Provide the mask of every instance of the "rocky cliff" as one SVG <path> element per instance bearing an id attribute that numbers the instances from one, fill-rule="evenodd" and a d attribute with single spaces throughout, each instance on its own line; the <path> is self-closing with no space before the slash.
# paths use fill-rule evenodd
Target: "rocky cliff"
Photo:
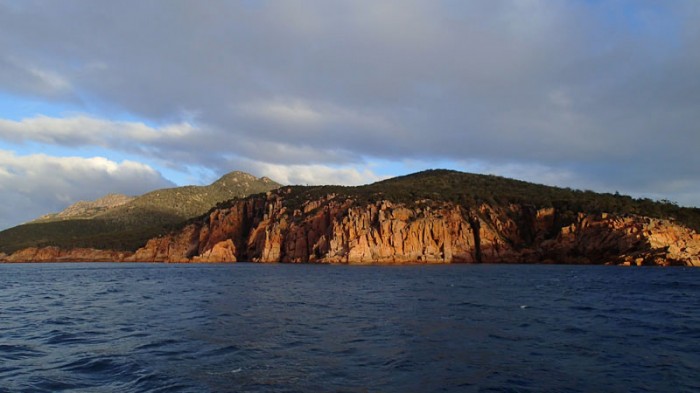
<path id="1" fill-rule="evenodd" d="M 84 248 L 63 249 L 56 247 L 30 247 L 8 255 L 0 253 L 0 262 L 110 262 L 114 261 L 121 262 L 132 256 L 132 253 L 109 250 L 103 250 Z"/>
<path id="2" fill-rule="evenodd" d="M 190 220 L 168 235 L 153 238 L 123 252 L 85 248 L 28 248 L 0 258 L 7 261 L 100 260 L 158 262 L 223 262 L 246 261 L 256 262 L 382 264 L 425 263 L 559 263 L 582 264 L 671 265 L 700 266 L 700 210 L 624 196 L 550 187 L 496 177 L 441 170 L 433 170 L 358 187 L 323 186 L 317 187 L 286 187 L 244 198 L 221 203 L 204 215 Z M 225 178 L 222 183 L 236 180 Z"/>
<path id="3" fill-rule="evenodd" d="M 187 220 L 204 214 L 217 204 L 236 198 L 242 198 L 252 194 L 266 192 L 281 186 L 266 177 L 257 178 L 249 174 L 237 171 L 229 173 L 207 186 L 187 186 L 155 190 L 140 196 L 132 197 L 116 194 L 110 194 L 92 202 L 80 201 L 61 212 L 45 216 L 32 222 L 0 231 L 0 251 L 9 254 L 29 248 L 52 246 L 62 249 L 96 249 L 126 251 L 131 252 L 145 244 L 148 239 L 167 232 Z"/>
<path id="4" fill-rule="evenodd" d="M 131 202 L 135 197 L 119 194 L 110 194 L 93 201 L 79 201 L 60 212 L 44 215 L 33 222 L 42 222 L 56 220 L 81 219 L 91 218 L 99 214 Z"/>
<path id="5" fill-rule="evenodd" d="M 384 264 L 423 263 L 548 263 L 700 266 L 700 235 L 672 221 L 632 215 L 624 216 L 605 214 L 578 214 L 572 222 L 564 224 L 555 208 L 537 209 L 524 205 L 493 206 L 484 204 L 469 208 L 453 203 L 424 200 L 409 204 L 395 203 L 385 199 L 360 205 L 357 200 L 330 194 L 318 199 L 306 201 L 296 209 L 289 209 L 283 189 L 263 196 L 252 197 L 212 211 L 206 216 L 167 236 L 151 239 L 147 245 L 125 259 L 135 261 L 186 262 L 222 262 L 247 261 L 258 262 Z"/>

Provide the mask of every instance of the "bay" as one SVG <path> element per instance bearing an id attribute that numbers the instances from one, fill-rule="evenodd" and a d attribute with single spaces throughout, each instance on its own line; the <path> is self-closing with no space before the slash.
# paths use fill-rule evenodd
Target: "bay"
<path id="1" fill-rule="evenodd" d="M 0 392 L 302 392 L 317 391 L 358 392 L 613 392 L 700 391 L 700 268 L 629 268 L 604 266 L 482 265 L 415 266 L 350 266 L 263 264 L 186 265 L 106 263 L 68 263 L 60 264 L 0 264 Z"/>

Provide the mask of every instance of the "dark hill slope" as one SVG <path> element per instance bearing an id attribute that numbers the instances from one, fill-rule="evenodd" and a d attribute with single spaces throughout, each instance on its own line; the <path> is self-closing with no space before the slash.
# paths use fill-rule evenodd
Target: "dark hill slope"
<path id="1" fill-rule="evenodd" d="M 493 206 L 505 206 L 511 204 L 528 205 L 537 209 L 553 207 L 562 213 L 558 219 L 573 221 L 578 213 L 598 214 L 603 212 L 620 215 L 632 214 L 656 218 L 672 219 L 690 228 L 700 231 L 700 208 L 681 207 L 671 202 L 660 202 L 649 199 L 636 199 L 625 195 L 587 191 L 541 185 L 492 175 L 482 175 L 439 169 L 425 171 L 389 179 L 360 187 L 327 186 L 313 187 L 293 186 L 285 200 L 289 208 L 297 208 L 308 200 L 314 200 L 329 194 L 345 195 L 357 200 L 359 204 L 381 200 L 411 204 L 421 200 L 453 202 L 466 207 L 472 207 L 485 202 Z"/>
<path id="2" fill-rule="evenodd" d="M 152 239 L 145 246 L 122 260 L 176 262 L 229 262 L 240 261 L 263 262 L 368 264 L 373 263 L 548 263 L 700 266 L 700 236 L 691 228 L 697 228 L 700 216 L 698 209 L 610 194 L 602 194 L 539 185 L 493 176 L 478 175 L 442 170 L 432 170 L 358 187 L 325 186 L 315 187 L 283 187 L 271 192 L 219 204 L 207 214 L 190 220 L 181 228 L 165 236 Z M 28 254 L 19 258 L 37 258 Z"/>
<path id="3" fill-rule="evenodd" d="M 203 214 L 220 202 L 268 191 L 281 186 L 268 178 L 258 178 L 243 172 L 233 172 L 224 176 L 209 186 L 188 186 L 156 190 L 135 198 L 125 203 L 104 207 L 98 210 L 92 209 L 81 210 L 73 215 L 60 213 L 43 217 L 44 218 L 0 232 L 0 252 L 9 253 L 28 247 L 58 246 L 62 248 L 85 247 L 89 248 L 123 250 L 134 250 L 143 245 L 150 238 L 166 232 L 185 220 Z M 80 204 L 91 206 L 91 202 Z"/>

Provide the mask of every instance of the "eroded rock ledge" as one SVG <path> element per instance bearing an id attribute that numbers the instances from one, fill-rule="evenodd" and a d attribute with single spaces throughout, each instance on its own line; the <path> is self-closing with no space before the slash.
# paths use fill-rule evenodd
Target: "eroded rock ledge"
<path id="1" fill-rule="evenodd" d="M 606 214 L 579 214 L 573 217 L 563 217 L 553 208 L 539 210 L 524 205 L 492 206 L 484 204 L 469 208 L 447 202 L 424 200 L 405 205 L 385 200 L 361 203 L 354 199 L 331 195 L 307 201 L 293 210 L 285 206 L 285 191 L 281 190 L 234 202 L 228 207 L 215 209 L 207 216 L 169 235 L 152 239 L 142 248 L 133 253 L 86 249 L 61 250 L 54 248 L 28 249 L 0 258 L 7 262 L 36 261 L 228 262 L 243 261 L 257 262 L 382 264 L 426 263 L 553 263 L 584 264 L 671 265 L 700 266 L 700 235 L 672 221 L 636 216 L 618 216 Z"/>

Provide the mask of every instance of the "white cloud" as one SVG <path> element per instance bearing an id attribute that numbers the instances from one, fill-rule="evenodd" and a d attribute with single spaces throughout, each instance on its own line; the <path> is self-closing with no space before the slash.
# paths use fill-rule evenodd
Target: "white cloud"
<path id="1" fill-rule="evenodd" d="M 237 161 L 263 162 L 285 179 L 305 182 L 324 177 L 307 168 L 355 168 L 344 175 L 348 182 L 364 178 L 364 160 L 394 162 L 410 159 L 424 162 L 477 160 L 488 165 L 523 165 L 530 168 L 563 168 L 571 178 L 594 179 L 607 187 L 653 192 L 660 181 L 700 183 L 699 164 L 700 87 L 697 76 L 700 65 L 700 35 L 697 0 L 616 2 L 520 0 L 428 1 L 415 0 L 222 2 L 215 7 L 197 1 L 153 2 L 133 1 L 107 2 L 95 8 L 90 0 L 75 0 L 69 7 L 56 1 L 40 1 L 18 4 L 0 2 L 0 92 L 43 98 L 92 107 L 145 119 L 145 124 L 107 120 L 88 115 L 63 119 L 38 117 L 17 122 L 0 121 L 0 137 L 6 141 L 100 147 L 144 155 L 171 168 L 204 167 L 220 173 L 236 168 L 226 166 Z M 692 194 L 692 188 L 666 187 L 669 199 Z M 548 181 L 548 171 L 532 171 L 534 180 Z M 186 113 L 195 114 L 196 121 L 181 121 Z M 280 169 L 284 164 L 306 175 Z M 120 23 L 104 23 L 106 16 Z"/>
<path id="2" fill-rule="evenodd" d="M 71 90 L 71 86 L 68 80 L 60 75 L 52 71 L 39 68 L 35 66 L 27 67 L 27 71 L 38 79 L 45 88 L 52 92 L 67 92 Z"/>
<path id="3" fill-rule="evenodd" d="M 248 168 L 253 172 L 262 176 L 266 176 L 282 184 L 321 185 L 360 185 L 367 184 L 381 180 L 385 178 L 374 173 L 368 166 L 362 165 L 355 166 L 335 167 L 323 165 L 279 165 L 262 162 L 253 162 L 249 161 L 237 163 L 242 167 Z"/>
<path id="4" fill-rule="evenodd" d="M 323 116 L 304 102 L 299 100 L 294 100 L 289 102 L 271 102 L 267 103 L 263 102 L 244 105 L 241 109 L 244 114 L 248 114 L 254 117 L 268 119 L 272 121 L 283 125 L 290 124 L 299 124 L 303 126 L 312 126 L 317 124 L 322 121 Z"/>
<path id="5" fill-rule="evenodd" d="M 80 157 L 54 157 L 43 154 L 21 155 L 0 149 L 0 198 L 3 202 L 0 206 L 0 228 L 6 228 L 51 212 L 56 212 L 79 200 L 92 200 L 113 192 L 123 193 L 129 195 L 139 195 L 148 191 L 174 185 L 152 168 L 144 164 L 131 161 L 114 162 L 103 157 L 84 158 Z"/>
<path id="6" fill-rule="evenodd" d="M 175 139 L 187 138 L 195 132 L 195 127 L 188 123 L 171 124 L 158 128 L 150 127 L 140 122 L 114 121 L 83 115 L 79 115 L 67 117 L 51 117 L 39 115 L 32 118 L 26 118 L 18 121 L 4 119 L 0 119 L 0 139 L 16 142 L 36 142 L 56 145 L 71 146 L 90 146 L 113 147 L 126 143 L 142 142 L 153 143 Z"/>
<path id="7" fill-rule="evenodd" d="M 69 96 L 73 91 L 73 87 L 67 77 L 56 71 L 40 65 L 29 60 L 20 59 L 12 55 L 5 53 L 0 55 L 0 85 L 6 89 L 19 91 L 46 97 L 61 97 Z"/>
<path id="8" fill-rule="evenodd" d="M 277 97 L 267 100 L 259 100 L 232 105 L 235 120 L 248 124 L 262 131 L 262 135 L 258 132 L 257 137 L 265 137 L 278 138 L 283 141 L 288 140 L 290 135 L 301 139 L 303 143 L 308 143 L 310 139 L 318 146 L 328 140 L 329 131 L 341 129 L 352 130 L 352 133 L 370 133 L 381 134 L 395 131 L 392 123 L 379 115 L 363 108 L 352 108 L 325 102 L 309 100 L 298 97 Z"/>

